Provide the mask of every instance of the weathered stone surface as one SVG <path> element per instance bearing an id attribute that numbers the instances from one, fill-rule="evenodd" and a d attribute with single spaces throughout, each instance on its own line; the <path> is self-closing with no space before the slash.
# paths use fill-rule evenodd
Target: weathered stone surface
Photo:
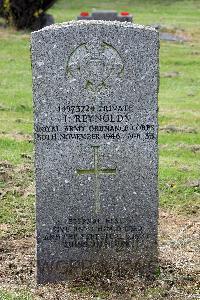
<path id="1" fill-rule="evenodd" d="M 158 80 L 158 60 L 159 38 L 156 30 L 128 23 L 93 21 L 79 21 L 47 27 L 32 34 L 32 54 L 35 132 L 35 152 L 37 212 L 37 279 L 38 283 L 64 280 L 79 276 L 81 272 L 115 274 L 153 273 L 157 260 L 157 208 L 158 202 L 157 179 L 158 162 L 157 151 L 157 102 Z"/>

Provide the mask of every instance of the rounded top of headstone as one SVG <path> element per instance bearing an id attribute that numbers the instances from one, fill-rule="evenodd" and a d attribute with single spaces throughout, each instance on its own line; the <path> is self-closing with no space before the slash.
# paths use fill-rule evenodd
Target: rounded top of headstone
<path id="1" fill-rule="evenodd" d="M 113 26 L 121 28 L 131 28 L 145 30 L 157 32 L 158 31 L 154 28 L 153 27 L 136 24 L 135 24 L 128 22 L 111 21 L 93 20 L 80 20 L 76 21 L 73 21 L 61 23 L 54 24 L 49 26 L 47 26 L 37 31 L 32 32 L 33 35 L 36 32 L 42 32 L 51 30 L 52 31 L 61 29 L 65 28 L 81 26 L 79 27 L 103 26 L 105 27 L 108 26 Z"/>

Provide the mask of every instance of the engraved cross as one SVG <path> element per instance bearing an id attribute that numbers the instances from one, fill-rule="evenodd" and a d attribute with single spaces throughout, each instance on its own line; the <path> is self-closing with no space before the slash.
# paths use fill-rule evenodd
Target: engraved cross
<path id="1" fill-rule="evenodd" d="M 106 175 L 116 175 L 116 168 L 99 168 L 99 147 L 101 146 L 90 146 L 93 148 L 94 158 L 94 169 L 78 169 L 76 170 L 78 175 L 89 175 L 87 174 L 95 175 L 95 212 L 98 214 L 100 211 L 100 187 L 99 176 L 103 174 Z"/>

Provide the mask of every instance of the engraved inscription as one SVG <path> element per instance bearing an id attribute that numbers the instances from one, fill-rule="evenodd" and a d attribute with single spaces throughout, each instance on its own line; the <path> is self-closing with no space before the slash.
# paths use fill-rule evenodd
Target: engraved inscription
<path id="1" fill-rule="evenodd" d="M 120 140 L 125 142 L 128 141 L 142 141 L 150 143 L 150 142 L 155 141 L 157 133 L 156 130 L 156 124 L 148 120 L 141 122 L 136 122 L 133 118 L 133 113 L 134 109 L 132 105 L 122 103 L 117 105 L 106 105 L 104 101 L 100 104 L 84 105 L 71 105 L 68 101 L 65 105 L 60 105 L 56 108 L 60 116 L 60 123 L 54 122 L 48 124 L 35 124 L 35 139 L 42 142 L 49 141 L 55 142 L 56 141 L 76 141 L 78 142 L 87 140 L 100 142 L 103 141 L 116 141 Z"/>
<path id="2" fill-rule="evenodd" d="M 70 217 L 65 220 L 64 223 L 60 223 L 58 220 L 53 227 L 46 228 L 46 231 L 44 235 L 39 238 L 47 242 L 56 241 L 62 245 L 67 248 L 95 248 L 99 249 L 104 248 L 114 248 L 118 252 L 123 251 L 124 248 L 134 248 L 135 250 L 139 247 L 143 239 L 150 239 L 150 233 L 148 230 L 144 230 L 143 226 L 139 225 L 132 224 L 132 220 L 126 217 L 120 218 L 104 218 L 100 215 L 96 218 L 74 217 Z"/>
<path id="3" fill-rule="evenodd" d="M 106 175 L 115 175 L 116 173 L 116 168 L 112 168 L 103 169 L 99 168 L 99 156 L 98 158 L 99 150 L 99 146 L 92 146 L 92 147 L 94 151 L 94 169 L 77 169 L 77 174 L 80 175 L 86 175 L 90 174 L 95 175 L 95 212 L 97 215 L 100 211 L 100 188 L 99 179 L 99 175 L 103 174 Z"/>
<path id="4" fill-rule="evenodd" d="M 93 93 L 103 90 L 114 84 L 116 79 L 121 77 L 123 73 L 124 66 L 120 55 L 116 49 L 112 46 L 104 42 L 94 40 L 89 43 L 82 44 L 75 49 L 71 55 L 68 61 L 67 66 L 67 74 L 71 80 L 83 81 L 84 88 Z"/>

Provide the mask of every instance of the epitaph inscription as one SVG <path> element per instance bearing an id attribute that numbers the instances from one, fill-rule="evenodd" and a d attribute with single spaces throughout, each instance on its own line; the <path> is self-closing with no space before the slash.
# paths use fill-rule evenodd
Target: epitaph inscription
<path id="1" fill-rule="evenodd" d="M 159 43 L 158 34 L 154 29 L 123 23 L 96 21 L 83 22 L 79 21 L 45 28 L 32 34 L 32 58 L 33 80 L 36 187 L 37 264 L 37 281 L 41 283 L 65 280 L 93 272 L 108 276 L 127 274 L 133 275 L 138 272 L 145 274 L 153 273 L 157 263 L 157 211 L 158 203 L 157 180 L 158 163 L 157 150 L 157 128 L 158 56 Z"/>

